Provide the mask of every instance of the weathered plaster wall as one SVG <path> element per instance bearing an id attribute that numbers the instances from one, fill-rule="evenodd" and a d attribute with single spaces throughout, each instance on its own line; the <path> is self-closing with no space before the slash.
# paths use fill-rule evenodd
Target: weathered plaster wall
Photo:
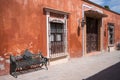
<path id="1" fill-rule="evenodd" d="M 63 11 L 71 13 L 70 14 L 68 20 L 68 52 L 69 52 L 71 57 L 76 57 L 81 56 L 82 47 L 81 38 L 81 34 L 82 36 L 81 27 L 78 32 L 78 20 L 81 19 L 81 1 L 79 0 L 68 0 L 70 1 L 64 0 L 0 0 L 0 44 L 1 42 L 0 49 L 0 59 L 1 57 L 0 65 L 2 65 L 0 68 L 1 69 L 0 74 L 4 74 L 9 72 L 9 68 L 8 63 L 10 62 L 5 60 L 9 60 L 9 55 L 11 54 L 16 55 L 20 55 L 26 49 L 30 49 L 32 52 L 37 53 L 39 50 L 43 52 L 45 56 L 46 54 L 47 56 L 46 43 L 46 16 L 43 10 L 44 7 L 47 7 Z"/>
<path id="2" fill-rule="evenodd" d="M 0 35 L 1 42 L 0 51 L 3 57 L 6 53 L 6 56 L 8 53 L 19 54 L 25 49 L 28 48 L 34 51 L 38 51 L 38 49 L 43 51 L 44 53 L 45 51 L 43 47 L 45 47 L 46 38 L 44 36 L 46 33 L 45 24 L 46 24 L 44 20 L 41 20 L 44 18 L 45 20 L 45 15 L 43 15 L 43 10 L 41 8 L 37 7 L 35 7 L 36 5 L 32 3 L 32 1 L 25 0 L 21 1 L 17 0 L 1 0 L 0 4 L 1 12 L 0 11 L 1 17 L 0 21 L 1 23 L 1 37 Z M 25 1 L 27 2 L 24 2 Z"/>
<path id="3" fill-rule="evenodd" d="M 35 53 L 39 51 L 37 50 L 41 50 L 46 56 L 46 37 L 44 37 L 46 34 L 46 29 L 45 24 L 46 24 L 44 20 L 42 19 L 45 19 L 45 15 L 43 15 L 42 5 L 38 5 L 33 2 L 35 1 L 29 0 L 0 0 L 0 44 L 1 42 L 0 49 L 0 57 L 4 60 L 1 60 L 1 62 L 5 62 L 3 66 L 2 67 L 6 67 L 6 60 L 9 59 L 9 55 L 12 54 L 17 55 L 21 54 L 24 50 L 28 48 L 29 49 L 33 52 Z M 0 68 L 2 70 L 1 73 L 0 71 L 1 75 L 3 70 L 4 73 L 8 72 L 8 70 L 4 71 L 5 68 L 4 69 Z M 7 67 L 9 67 L 8 65 Z M 1 64 L 2 66 L 2 63 Z"/>

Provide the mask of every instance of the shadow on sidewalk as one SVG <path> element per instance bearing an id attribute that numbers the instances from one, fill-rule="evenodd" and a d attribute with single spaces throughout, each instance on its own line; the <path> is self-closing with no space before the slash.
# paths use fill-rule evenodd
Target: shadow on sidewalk
<path id="1" fill-rule="evenodd" d="M 85 80 L 120 80 L 120 62 L 116 64 L 98 73 L 86 79 L 82 79 Z"/>

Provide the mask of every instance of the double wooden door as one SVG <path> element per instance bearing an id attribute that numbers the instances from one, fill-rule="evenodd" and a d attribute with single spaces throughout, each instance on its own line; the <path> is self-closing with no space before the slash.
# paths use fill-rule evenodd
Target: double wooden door
<path id="1" fill-rule="evenodd" d="M 87 53 L 89 53 L 93 51 L 97 51 L 98 49 L 98 36 L 99 38 L 98 34 L 98 30 L 99 32 L 98 27 L 98 20 L 96 19 L 91 18 L 87 18 L 87 40 L 86 38 L 87 42 L 87 47 L 86 45 L 87 49 Z"/>

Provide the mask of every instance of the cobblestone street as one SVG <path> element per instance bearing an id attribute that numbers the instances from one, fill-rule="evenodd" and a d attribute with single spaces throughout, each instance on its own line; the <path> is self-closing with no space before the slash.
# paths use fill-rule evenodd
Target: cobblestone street
<path id="1" fill-rule="evenodd" d="M 23 74 L 18 76 L 18 78 L 14 78 L 14 77 L 10 75 L 0 76 L 0 80 L 85 80 L 83 79 L 88 80 L 120 80 L 120 76 L 118 76 L 118 71 L 120 74 L 120 52 L 118 51 L 113 51 L 115 52 L 106 53 L 108 52 L 104 53 L 97 54 L 90 56 L 86 56 L 79 58 L 75 58 L 71 59 L 66 63 L 50 66 L 49 65 L 49 70 L 39 70 L 34 72 Z"/>

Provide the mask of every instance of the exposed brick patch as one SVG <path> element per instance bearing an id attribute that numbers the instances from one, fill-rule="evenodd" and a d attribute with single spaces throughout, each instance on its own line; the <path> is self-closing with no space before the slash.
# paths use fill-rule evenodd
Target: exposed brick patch
<path id="1" fill-rule="evenodd" d="M 10 66 L 9 60 L 5 61 L 7 60 L 3 59 L 1 60 L 0 61 L 0 76 L 3 75 L 9 74 Z"/>

